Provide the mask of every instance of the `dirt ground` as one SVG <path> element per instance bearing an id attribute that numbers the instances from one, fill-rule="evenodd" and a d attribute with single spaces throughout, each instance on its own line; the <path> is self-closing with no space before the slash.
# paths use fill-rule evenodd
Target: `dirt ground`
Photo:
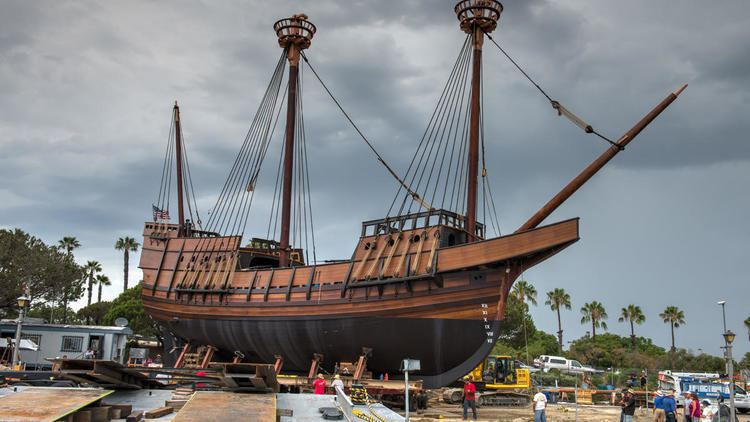
<path id="1" fill-rule="evenodd" d="M 547 409 L 547 422 L 603 422 L 607 421 L 620 422 L 620 408 L 615 406 L 583 405 L 578 406 L 577 413 L 575 404 L 550 404 Z M 478 420 L 488 422 L 533 422 L 533 412 L 530 407 L 522 408 L 512 408 L 502 407 L 492 408 L 487 407 L 478 409 Z M 453 405 L 430 402 L 431 407 L 427 410 L 417 414 L 411 414 L 409 419 L 413 422 L 446 422 L 462 420 L 462 409 L 460 405 Z M 651 422 L 653 419 L 651 415 L 651 409 L 647 411 L 641 408 L 636 411 L 635 422 Z M 750 415 L 738 415 L 741 422 L 750 422 Z M 678 419 L 682 422 L 682 416 Z"/>

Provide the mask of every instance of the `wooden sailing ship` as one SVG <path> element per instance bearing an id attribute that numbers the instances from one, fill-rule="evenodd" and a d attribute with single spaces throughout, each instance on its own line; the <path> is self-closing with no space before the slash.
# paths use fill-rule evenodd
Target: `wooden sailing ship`
<path id="1" fill-rule="evenodd" d="M 162 191 L 153 222 L 146 222 L 140 267 L 143 271 L 143 303 L 149 315 L 183 341 L 214 346 L 227 353 L 239 352 L 249 361 L 272 362 L 281 355 L 287 370 L 307 371 L 314 356 L 324 355 L 323 364 L 330 372 L 337 361 L 350 361 L 365 350 L 371 351 L 368 368 L 376 373 L 396 373 L 403 358 L 421 359 L 421 375 L 427 388 L 446 385 L 469 371 L 489 353 L 501 330 L 505 303 L 512 285 L 525 270 L 553 256 L 579 239 L 578 218 L 539 227 L 540 223 L 621 150 L 680 94 L 672 93 L 607 150 L 514 233 L 490 238 L 484 225 L 478 222 L 480 177 L 484 180 L 481 102 L 481 62 L 484 39 L 496 28 L 503 6 L 495 0 L 463 0 L 454 7 L 466 40 L 453 73 L 466 76 L 445 86 L 466 95 L 461 109 L 446 108 L 437 114 L 463 115 L 463 126 L 456 123 L 454 153 L 440 162 L 463 163 L 445 169 L 442 184 L 460 187 L 449 208 L 431 206 L 428 196 L 434 185 L 417 183 L 420 164 L 413 165 L 402 180 L 378 157 L 400 184 L 396 210 L 383 219 L 364 222 L 356 248 L 348 260 L 310 264 L 308 249 L 297 247 L 303 237 L 290 236 L 304 219 L 293 208 L 310 200 L 292 195 L 305 188 L 305 151 L 298 146 L 304 139 L 299 90 L 299 68 L 309 60 L 302 51 L 310 47 L 316 28 L 303 14 L 276 22 L 274 28 L 283 51 L 259 110 L 206 226 L 185 217 L 185 205 L 190 205 L 186 163 L 179 110 L 175 104 L 172 130 L 162 182 L 164 188 L 171 183 L 170 168 L 176 167 L 178 207 L 178 223 L 168 223 Z M 262 161 L 282 106 L 278 104 L 286 62 L 289 66 L 283 151 L 277 188 L 280 205 L 275 211 L 281 231 L 279 241 L 256 238 L 243 244 L 244 226 Z M 448 141 L 433 148 L 449 150 Z M 417 150 L 428 156 L 427 145 Z"/>

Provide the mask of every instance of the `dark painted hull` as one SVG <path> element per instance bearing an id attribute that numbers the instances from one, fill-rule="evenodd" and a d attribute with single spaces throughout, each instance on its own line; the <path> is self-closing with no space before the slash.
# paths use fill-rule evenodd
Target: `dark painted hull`
<path id="1" fill-rule="evenodd" d="M 363 318 L 294 320 L 286 319 L 262 320 L 258 319 L 238 320 L 218 320 L 196 319 L 165 323 L 166 327 L 180 337 L 201 343 L 214 345 L 222 350 L 243 351 L 249 361 L 273 362 L 275 354 L 284 356 L 284 371 L 308 372 L 313 353 L 322 353 L 324 357 L 323 368 L 332 373 L 335 362 L 344 361 L 350 362 L 361 353 L 363 347 L 373 347 L 372 355 L 366 365 L 375 377 L 399 367 L 403 358 L 421 359 L 421 371 L 414 376 L 423 379 L 426 388 L 436 388 L 449 384 L 470 371 L 489 353 L 493 343 L 487 341 L 487 331 L 482 320 L 464 320 L 421 318 L 394 318 L 368 317 Z M 499 323 L 491 323 L 496 339 Z M 475 350 L 473 354 L 467 358 L 466 350 Z"/>

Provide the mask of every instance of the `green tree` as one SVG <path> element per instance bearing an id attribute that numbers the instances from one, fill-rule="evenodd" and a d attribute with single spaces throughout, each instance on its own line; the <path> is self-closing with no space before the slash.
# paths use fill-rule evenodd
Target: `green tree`
<path id="1" fill-rule="evenodd" d="M 66 236 L 58 242 L 58 248 L 65 251 L 69 255 L 71 255 L 73 250 L 79 248 L 81 245 L 79 241 L 74 237 Z"/>
<path id="2" fill-rule="evenodd" d="M 581 323 L 584 324 L 590 322 L 592 325 L 592 337 L 596 339 L 596 328 L 600 328 L 607 329 L 607 324 L 603 321 L 609 318 L 604 307 L 599 301 L 593 301 L 585 304 L 580 310 L 582 314 Z"/>
<path id="3" fill-rule="evenodd" d="M 43 319 L 52 324 L 63 324 L 62 315 L 64 314 L 62 306 L 59 302 L 38 302 L 34 303 L 32 302 L 31 308 L 27 311 L 26 316 L 30 318 L 36 318 Z M 68 307 L 67 312 L 68 317 L 65 323 L 68 324 L 80 324 L 86 321 L 78 318 L 76 311 Z"/>
<path id="4" fill-rule="evenodd" d="M 96 282 L 96 277 L 97 273 L 101 272 L 102 268 L 101 264 L 97 261 L 87 261 L 86 265 L 83 268 L 84 273 L 88 283 L 87 289 L 88 297 L 87 305 L 91 305 L 92 301 L 92 295 L 93 287 Z"/>
<path id="5" fill-rule="evenodd" d="M 740 368 L 749 369 L 750 369 L 750 352 L 746 352 L 743 358 L 739 363 L 738 365 Z"/>
<path id="6" fill-rule="evenodd" d="M 634 330 L 634 324 L 640 325 L 645 321 L 645 317 L 640 307 L 633 304 L 631 304 L 626 307 L 621 309 L 621 313 L 618 319 L 619 322 L 624 322 L 626 321 L 630 323 L 631 333 L 631 341 L 632 349 L 636 351 L 636 338 Z"/>
<path id="7" fill-rule="evenodd" d="M 668 306 L 663 312 L 658 315 L 662 318 L 664 323 L 669 324 L 671 329 L 671 351 L 673 352 L 676 350 L 675 345 L 675 340 L 674 329 L 680 326 L 685 324 L 684 315 L 683 311 L 679 310 L 676 306 Z"/>
<path id="8" fill-rule="evenodd" d="M 70 257 L 55 246 L 47 245 L 39 239 L 19 229 L 7 230 L 0 229 L 0 318 L 13 318 L 17 316 L 16 299 L 28 288 L 33 306 L 48 302 L 59 302 L 63 291 L 70 290 L 70 285 L 75 283 L 80 277 L 80 269 Z M 58 310 L 63 311 L 60 307 L 54 308 L 48 305 L 47 309 L 51 312 Z M 52 320 L 54 315 L 44 315 L 46 319 Z"/>
<path id="9" fill-rule="evenodd" d="M 550 307 L 552 311 L 556 311 L 558 324 L 558 349 L 559 353 L 562 353 L 563 345 L 563 331 L 561 325 L 561 321 L 560 308 L 563 307 L 569 310 L 571 309 L 571 304 L 570 295 L 561 288 L 555 288 L 554 290 L 547 292 L 547 299 L 544 303 Z"/>
<path id="10" fill-rule="evenodd" d="M 533 285 L 524 280 L 518 280 L 513 286 L 511 293 L 522 305 L 524 309 L 523 327 L 524 331 L 524 337 L 526 353 L 526 364 L 530 363 L 527 328 L 526 326 L 527 320 L 526 316 L 528 315 L 529 303 L 536 306 L 537 304 L 537 291 Z"/>
<path id="11" fill-rule="evenodd" d="M 62 322 L 66 324 L 68 314 L 67 310 L 69 301 L 71 301 L 71 295 L 72 296 L 78 296 L 73 299 L 74 300 L 81 296 L 80 286 L 67 286 L 63 290 L 62 296 L 63 314 Z M 66 236 L 58 242 L 58 248 L 65 251 L 68 257 L 73 261 L 73 250 L 79 248 L 81 245 L 79 241 L 74 237 L 70 236 Z M 79 287 L 78 290 L 74 288 Z"/>
<path id="12" fill-rule="evenodd" d="M 103 324 L 108 325 L 114 325 L 115 318 L 124 317 L 129 321 L 128 326 L 133 330 L 134 334 L 138 334 L 151 337 L 159 335 L 152 320 L 145 312 L 141 298 L 141 282 L 137 285 L 123 292 L 114 300 L 113 300 L 109 309 L 102 319 Z"/>
<path id="13" fill-rule="evenodd" d="M 574 341 L 571 345 L 569 353 L 570 357 L 598 368 L 616 367 L 621 368 L 647 368 L 651 371 L 656 370 L 658 360 L 665 354 L 665 350 L 653 344 L 651 340 L 641 337 L 636 337 L 637 352 L 632 351 L 632 339 L 611 333 L 598 334 L 595 339 L 588 335 Z"/>
<path id="14" fill-rule="evenodd" d="M 109 278 L 105 275 L 100 274 L 96 276 L 96 282 L 98 285 L 98 295 L 97 302 L 101 302 L 102 296 L 102 287 L 105 286 L 109 286 L 112 284 Z"/>
<path id="15" fill-rule="evenodd" d="M 112 304 L 111 302 L 97 302 L 80 309 L 77 313 L 78 317 L 83 320 L 84 318 L 87 322 L 92 321 L 96 325 L 101 325 L 105 315 L 106 315 L 110 308 Z"/>
<path id="16" fill-rule="evenodd" d="M 115 249 L 123 251 L 124 257 L 124 282 L 123 291 L 128 290 L 129 259 L 129 252 L 137 252 L 140 245 L 134 238 L 128 237 L 122 237 L 117 240 L 115 245 Z"/>
<path id="17" fill-rule="evenodd" d="M 750 317 L 749 317 L 744 320 L 744 324 L 748 332 L 748 336 L 750 340 Z"/>
<path id="18" fill-rule="evenodd" d="M 499 327 L 497 335 L 497 339 L 516 349 L 522 349 L 525 343 L 524 336 L 524 325 L 526 327 L 528 335 L 532 334 L 537 330 L 533 322 L 525 311 L 524 304 L 518 300 L 515 296 L 509 295 L 506 301 L 505 311 L 503 320 L 499 323 Z"/>

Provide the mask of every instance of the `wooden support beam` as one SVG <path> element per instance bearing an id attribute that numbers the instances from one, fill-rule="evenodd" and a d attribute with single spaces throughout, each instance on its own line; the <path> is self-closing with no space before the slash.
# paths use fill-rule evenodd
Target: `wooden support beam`
<path id="1" fill-rule="evenodd" d="M 383 278 L 386 274 L 385 273 L 390 266 L 393 257 L 398 248 L 403 235 L 399 234 L 395 239 L 394 244 L 379 274 L 379 278 Z"/>
<path id="2" fill-rule="evenodd" d="M 179 355 L 175 363 L 175 368 L 181 368 L 184 362 L 185 355 L 189 352 L 190 347 L 190 343 L 189 342 L 184 345 L 182 350 Z"/>
<path id="3" fill-rule="evenodd" d="M 155 274 L 152 286 L 151 293 L 153 296 L 155 292 L 157 287 L 158 281 L 169 245 L 169 241 L 168 239 L 165 243 L 164 251 L 163 249 L 159 262 L 159 265 Z"/>
<path id="4" fill-rule="evenodd" d="M 384 240 L 383 245 L 378 251 L 374 260 L 367 271 L 364 275 L 365 280 L 369 279 L 377 267 L 383 254 L 385 250 L 389 245 L 389 242 L 391 239 L 390 235 L 388 238 Z M 365 264 L 363 260 L 363 265 Z"/>
<path id="5" fill-rule="evenodd" d="M 264 302 L 267 302 L 270 289 L 273 279 L 275 269 L 272 269 L 267 283 L 266 286 L 264 294 Z"/>
<path id="6" fill-rule="evenodd" d="M 251 279 L 246 297 L 246 301 L 250 301 L 252 292 L 253 289 L 258 275 L 258 271 L 255 271 Z"/>
<path id="7" fill-rule="evenodd" d="M 177 257 L 172 273 L 170 277 L 169 286 L 166 295 L 168 299 L 173 288 L 173 284 L 175 279 L 184 248 L 187 239 L 183 239 Z M 153 283 L 156 284 L 156 281 Z"/>
<path id="8" fill-rule="evenodd" d="M 315 277 L 316 266 L 312 266 L 311 270 L 307 284 L 306 300 L 310 300 L 311 296 L 311 291 L 313 283 L 314 283 Z"/>
<path id="9" fill-rule="evenodd" d="M 289 278 L 285 299 L 287 301 L 289 301 L 290 297 L 297 268 L 293 267 Z"/>
<path id="10" fill-rule="evenodd" d="M 345 297 L 346 292 L 350 282 L 352 270 L 353 270 L 354 262 L 353 258 L 352 258 L 345 277 L 344 280 L 341 291 L 341 298 Z"/>

